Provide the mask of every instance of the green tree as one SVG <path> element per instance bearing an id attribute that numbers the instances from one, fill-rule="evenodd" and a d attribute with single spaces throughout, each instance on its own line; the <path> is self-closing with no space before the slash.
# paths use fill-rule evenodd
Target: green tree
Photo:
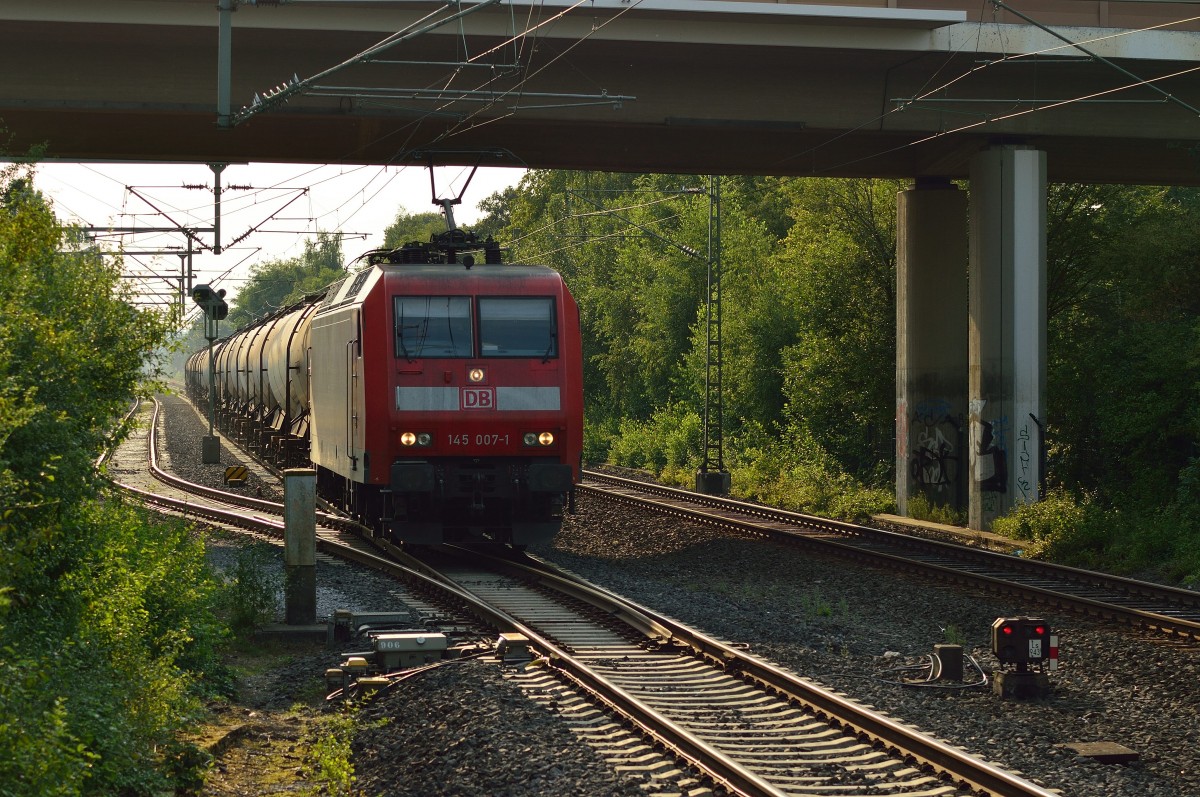
<path id="1" fill-rule="evenodd" d="M 92 491 L 92 462 L 112 437 L 113 422 L 132 397 L 147 390 L 143 385 L 147 371 L 156 376 L 159 366 L 149 358 L 168 337 L 170 318 L 158 313 L 135 308 L 128 288 L 122 284 L 120 263 L 89 250 L 59 252 L 67 238 L 45 200 L 11 169 L 0 177 L 6 183 L 0 213 L 0 401 L 5 411 L 0 422 L 0 481 L 17 491 L 5 493 L 9 501 L 27 508 L 73 502 Z"/>
<path id="2" fill-rule="evenodd" d="M 895 390 L 895 198 L 903 183 L 887 180 L 860 180 L 804 179 L 785 183 L 795 223 L 774 266 L 787 274 L 784 295 L 797 304 L 796 317 L 800 322 L 797 341 L 782 351 L 787 422 L 820 444 L 839 466 L 852 475 L 871 482 L 887 483 L 891 479 Z"/>
<path id="3" fill-rule="evenodd" d="M 1052 477 L 1074 492 L 1096 492 L 1104 505 L 1165 506 L 1200 449 L 1200 417 L 1196 401 L 1200 391 L 1200 305 L 1195 286 L 1200 279 L 1200 208 L 1195 190 L 1115 187 L 1107 189 L 1104 201 L 1091 203 L 1081 235 L 1104 241 L 1089 254 L 1086 278 L 1057 303 L 1061 310 L 1050 318 L 1048 380 L 1052 414 L 1049 429 Z M 1097 385 L 1120 386 L 1116 389 L 1097 391 Z"/>
<path id="4" fill-rule="evenodd" d="M 768 204 L 779 204 L 778 182 L 759 178 L 722 179 L 721 198 L 721 244 L 723 399 L 727 432 L 736 434 L 746 422 L 769 428 L 779 423 L 783 407 L 783 368 L 779 352 L 796 341 L 799 327 L 795 304 L 787 299 L 781 273 L 770 266 L 779 241 L 768 225 L 774 224 L 786 228 L 778 219 L 764 218 L 764 194 L 772 194 Z M 706 368 L 707 308 L 703 301 L 698 307 L 687 364 L 697 409 L 701 408 Z M 707 198 L 698 198 L 698 212 L 708 213 Z"/>
<path id="5" fill-rule="evenodd" d="M 211 618 L 212 581 L 203 564 L 202 551 L 180 524 L 155 524 L 103 492 L 93 464 L 102 449 L 130 431 L 118 421 L 134 396 L 146 395 L 159 368 L 151 353 L 163 348 L 169 329 L 166 316 L 136 308 L 120 278 L 120 266 L 74 244 L 80 237 L 60 227 L 43 196 L 29 189 L 30 170 L 11 167 L 0 173 L 0 737 L 0 795 L 146 794 L 170 786 L 165 752 L 175 747 L 173 737 L 194 703 L 188 689 L 199 684 L 199 668 L 210 664 L 220 628 Z"/>
<path id="6" fill-rule="evenodd" d="M 614 266 L 619 260 L 619 248 L 629 228 L 606 211 L 605 203 L 622 206 L 624 193 L 632 189 L 635 176 L 604 173 L 533 170 L 522 177 L 517 198 L 510 205 L 510 222 L 503 239 L 510 248 L 512 261 L 547 265 L 562 273 L 579 304 L 584 363 L 584 390 L 588 419 L 601 425 L 620 414 L 620 409 L 633 401 L 638 389 L 613 376 L 611 369 L 623 364 L 610 350 L 613 345 L 620 346 L 624 327 L 633 323 L 621 316 L 632 312 L 632 303 L 623 293 Z"/>
<path id="7" fill-rule="evenodd" d="M 340 237 L 335 233 L 319 232 L 315 241 L 305 241 L 304 253 L 296 258 L 266 261 L 253 267 L 250 277 L 239 292 L 228 317 L 229 329 L 236 329 L 296 302 L 308 295 L 317 293 L 346 275 Z"/>
<path id="8" fill-rule="evenodd" d="M 393 223 L 385 229 L 384 249 L 394 249 L 412 241 L 425 242 L 429 241 L 432 236 L 446 231 L 446 224 L 443 214 L 436 212 L 428 212 L 413 214 L 408 213 L 402 208 Z"/>
<path id="9" fill-rule="evenodd" d="M 519 196 L 519 191 L 517 187 L 510 186 L 485 198 L 478 203 L 479 208 L 485 215 L 471 229 L 482 241 L 490 237 L 502 242 L 505 229 L 511 224 L 511 208 Z"/>

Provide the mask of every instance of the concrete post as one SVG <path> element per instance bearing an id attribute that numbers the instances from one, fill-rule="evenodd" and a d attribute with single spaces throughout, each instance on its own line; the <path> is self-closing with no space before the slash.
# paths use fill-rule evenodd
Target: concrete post
<path id="1" fill-rule="evenodd" d="M 209 399 L 208 417 L 209 421 L 208 434 L 202 438 L 202 464 L 220 464 L 220 440 L 214 433 L 216 396 L 215 358 L 213 343 L 218 334 L 217 321 L 208 317 L 207 309 L 205 312 L 206 338 L 208 342 L 208 365 Z"/>
<path id="2" fill-rule="evenodd" d="M 1022 146 L 1000 146 L 978 153 L 971 162 L 970 311 L 969 429 L 970 433 L 969 523 L 972 529 L 990 530 L 992 521 L 1018 503 L 1038 501 L 1041 477 L 1041 428 L 1045 423 L 1046 336 L 1046 153 Z"/>
<path id="3" fill-rule="evenodd" d="M 285 510 L 285 576 L 286 622 L 290 625 L 310 625 L 316 622 L 315 529 L 315 472 L 311 469 L 296 468 L 284 470 Z"/>
<path id="4" fill-rule="evenodd" d="M 899 193 L 897 205 L 897 346 L 896 403 L 896 493 L 899 514 L 909 515 L 909 499 L 921 493 L 932 505 L 966 511 L 966 430 L 968 353 L 967 336 L 967 297 L 968 239 L 967 196 L 948 181 L 919 181 L 914 188 Z"/>

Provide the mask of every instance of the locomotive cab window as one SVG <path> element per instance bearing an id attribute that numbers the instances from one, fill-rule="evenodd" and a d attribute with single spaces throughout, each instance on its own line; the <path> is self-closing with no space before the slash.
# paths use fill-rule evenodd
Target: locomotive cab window
<path id="1" fill-rule="evenodd" d="M 411 360 L 419 358 L 448 358 L 472 356 L 472 331 L 470 298 L 463 296 L 396 296 L 395 301 L 395 322 L 396 356 Z"/>
<path id="2" fill-rule="evenodd" d="M 554 300 L 550 297 L 479 297 L 478 305 L 481 357 L 537 357 L 548 359 L 557 356 L 557 332 L 554 309 Z"/>

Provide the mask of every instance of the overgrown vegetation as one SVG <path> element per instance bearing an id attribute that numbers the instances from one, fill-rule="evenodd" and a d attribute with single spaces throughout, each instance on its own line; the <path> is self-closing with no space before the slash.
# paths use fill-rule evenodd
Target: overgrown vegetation
<path id="1" fill-rule="evenodd" d="M 239 549 L 236 560 L 231 572 L 223 575 L 224 589 L 221 596 L 222 616 L 226 618 L 233 632 L 242 635 L 250 634 L 273 621 L 278 614 L 278 597 L 282 589 L 282 576 L 266 543 L 244 546 Z"/>
<path id="2" fill-rule="evenodd" d="M 1020 508 L 997 528 L 1036 541 L 1031 553 L 1077 564 L 1189 581 L 1200 580 L 1200 342 L 1200 193 L 1192 189 L 1059 185 L 1050 186 L 1048 244 L 1049 365 L 1048 482 L 1055 489 L 1042 505 Z M 883 180 L 737 178 L 723 180 L 721 211 L 725 460 L 736 494 L 808 512 L 856 518 L 894 508 L 895 316 L 895 197 L 908 184 Z M 494 198 L 489 224 L 506 222 L 498 238 L 511 244 L 521 260 L 550 263 L 565 275 L 581 306 L 585 358 L 586 460 L 646 470 L 664 480 L 690 486 L 700 464 L 707 333 L 705 309 L 710 183 L 693 176 L 530 171 L 516 190 Z M 916 500 L 911 507 L 917 515 L 940 522 L 962 522 L 960 514 Z"/>
<path id="3" fill-rule="evenodd" d="M 356 728 L 356 718 L 354 714 L 348 713 L 333 716 L 322 725 L 323 732 L 314 742 L 310 755 L 310 766 L 315 780 L 322 783 L 330 795 L 341 797 L 351 795 L 355 781 L 354 768 L 351 759 L 351 746 Z"/>
<path id="4" fill-rule="evenodd" d="M 153 794 L 192 782 L 204 758 L 177 740 L 177 731 L 196 716 L 202 697 L 221 690 L 225 681 L 216 652 L 227 631 L 217 612 L 220 584 L 205 565 L 202 547 L 182 524 L 152 516 L 106 492 L 92 465 L 101 451 L 130 431 L 117 422 L 134 396 L 148 392 L 156 368 L 150 355 L 166 340 L 172 319 L 134 307 L 120 279 L 120 265 L 90 249 L 72 230 L 61 228 L 44 198 L 31 188 L 30 168 L 11 166 L 0 172 L 0 796 Z"/>

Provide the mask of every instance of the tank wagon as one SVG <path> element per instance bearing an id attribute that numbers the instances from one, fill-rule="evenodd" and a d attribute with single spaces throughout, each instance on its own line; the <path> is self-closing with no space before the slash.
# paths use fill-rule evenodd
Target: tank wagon
<path id="1" fill-rule="evenodd" d="M 319 495 L 399 543 L 503 543 L 518 547 L 546 540 L 557 531 L 579 478 L 582 447 L 582 371 L 578 308 L 559 274 L 544 266 L 502 264 L 499 247 L 489 240 L 483 246 L 484 263 L 463 252 L 480 246 L 469 233 L 453 229 L 426 242 L 365 254 L 366 266 L 325 290 L 237 331 L 214 345 L 217 422 L 224 433 L 279 467 L 313 466 Z M 209 402 L 209 353 L 205 348 L 188 358 L 185 376 L 188 393 L 199 408 Z"/>

